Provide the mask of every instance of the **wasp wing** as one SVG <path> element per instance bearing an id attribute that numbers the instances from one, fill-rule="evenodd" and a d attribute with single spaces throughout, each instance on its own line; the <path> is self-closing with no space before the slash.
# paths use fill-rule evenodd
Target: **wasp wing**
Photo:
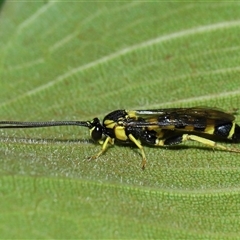
<path id="1" fill-rule="evenodd" d="M 197 129 L 204 128 L 209 125 L 218 125 L 228 123 L 234 121 L 235 117 L 231 114 L 223 111 L 219 109 L 203 107 L 195 107 L 191 108 L 173 108 L 163 109 L 147 110 L 143 110 L 129 111 L 130 115 L 135 117 L 129 119 L 126 123 L 126 126 L 143 127 L 153 126 L 157 126 L 163 129 L 176 128 L 185 128 L 186 126 L 193 127 Z"/>

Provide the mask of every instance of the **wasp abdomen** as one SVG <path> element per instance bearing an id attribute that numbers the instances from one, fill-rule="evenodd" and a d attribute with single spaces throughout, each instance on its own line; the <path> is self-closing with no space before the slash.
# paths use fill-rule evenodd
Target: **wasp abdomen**
<path id="1" fill-rule="evenodd" d="M 229 135 L 233 126 L 233 123 L 228 123 L 223 125 L 217 126 L 215 127 L 214 134 L 225 138 L 232 137 L 230 136 Z"/>
<path id="2" fill-rule="evenodd" d="M 240 126 L 236 124 L 235 123 L 235 127 L 234 132 L 232 136 L 232 140 L 235 142 L 240 142 Z"/>

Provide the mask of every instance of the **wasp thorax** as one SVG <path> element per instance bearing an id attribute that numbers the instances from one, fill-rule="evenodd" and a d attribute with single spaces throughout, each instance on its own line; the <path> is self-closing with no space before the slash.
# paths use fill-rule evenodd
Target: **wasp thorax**
<path id="1" fill-rule="evenodd" d="M 102 139 L 103 129 L 103 128 L 98 118 L 94 118 L 92 122 L 91 121 L 90 132 L 91 137 L 94 141 L 98 141 Z"/>

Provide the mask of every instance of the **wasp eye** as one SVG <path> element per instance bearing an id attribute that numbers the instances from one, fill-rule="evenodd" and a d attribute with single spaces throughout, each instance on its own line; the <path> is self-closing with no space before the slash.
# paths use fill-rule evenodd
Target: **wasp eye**
<path id="1" fill-rule="evenodd" d="M 99 141 L 102 137 L 102 127 L 100 126 L 96 126 L 92 128 L 91 131 L 91 136 L 94 141 Z"/>
<path id="2" fill-rule="evenodd" d="M 94 141 L 98 141 L 102 139 L 103 129 L 103 127 L 100 122 L 98 118 L 94 118 L 93 121 L 90 122 L 90 133 L 91 137 Z"/>

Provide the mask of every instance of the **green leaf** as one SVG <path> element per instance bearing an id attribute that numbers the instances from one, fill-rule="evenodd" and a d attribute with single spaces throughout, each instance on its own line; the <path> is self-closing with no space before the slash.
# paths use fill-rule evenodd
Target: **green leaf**
<path id="1" fill-rule="evenodd" d="M 5 1 L 6 0 L 0 0 L 0 11 L 2 7 Z"/>
<path id="2" fill-rule="evenodd" d="M 26 121 L 73 120 L 90 120 L 95 117 L 103 118 L 107 113 L 117 109 L 139 109 L 200 106 L 218 107 L 230 111 L 239 108 L 240 98 L 239 75 L 240 67 L 240 19 L 240 8 L 238 2 L 203 3 L 143 2 L 139 1 L 117 2 L 60 2 L 52 1 L 20 2 L 6 1 L 1 10 L 0 21 L 0 119 Z M 106 238 L 225 239 L 238 237 L 240 226 L 240 154 L 210 149 L 197 143 L 189 142 L 174 148 L 145 148 L 148 161 L 146 171 L 141 170 L 141 156 L 138 149 L 125 146 L 110 147 L 107 152 L 96 161 L 83 161 L 98 152 L 101 147 L 90 141 L 88 129 L 73 127 L 57 127 L 48 129 L 0 130 L 0 238 Z M 240 117 L 236 115 L 236 122 L 240 122 Z"/>

